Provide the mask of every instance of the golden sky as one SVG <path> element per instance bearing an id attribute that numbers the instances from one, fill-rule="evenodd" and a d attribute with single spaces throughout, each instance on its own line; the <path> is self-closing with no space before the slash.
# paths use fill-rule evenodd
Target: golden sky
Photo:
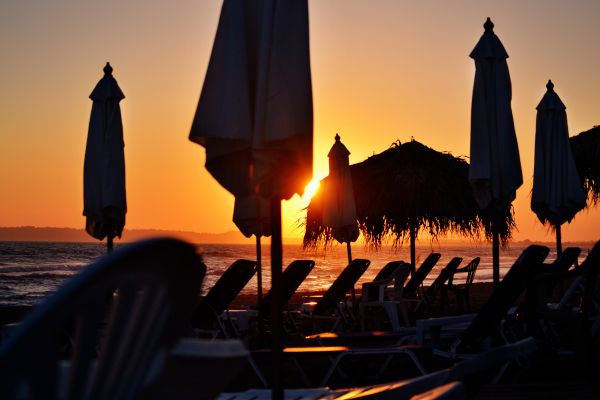
<path id="1" fill-rule="evenodd" d="M 204 150 L 187 139 L 212 47 L 221 0 L 169 1 L 147 0 L 142 1 L 8 0 L 0 2 L 0 226 L 34 225 L 39 226 L 83 227 L 83 160 L 91 102 L 87 97 L 102 74 L 103 63 L 110 61 L 126 99 L 121 103 L 126 147 L 128 212 L 126 227 L 222 232 L 236 229 L 231 221 L 234 198 L 217 184 L 204 168 Z M 489 15 L 495 23 L 495 30 L 508 52 L 513 88 L 513 110 L 525 181 L 514 202 L 518 227 L 514 239 L 553 240 L 553 234 L 539 223 L 529 207 L 532 178 L 535 128 L 535 108 L 545 91 L 545 83 L 550 77 L 567 108 L 571 135 L 600 124 L 600 23 L 600 2 L 592 0 L 481 1 L 315 0 L 309 1 L 314 110 L 315 178 L 327 176 L 327 154 L 337 131 L 350 151 L 353 164 L 384 150 L 394 141 L 415 139 L 436 149 L 463 156 L 469 153 L 470 108 L 474 66 L 468 55 L 483 32 L 482 24 Z M 600 210 L 581 211 L 570 225 L 563 225 L 563 241 L 600 239 Z M 295 198 L 284 205 L 284 236 L 302 236 L 302 229 L 295 227 L 308 200 Z"/>

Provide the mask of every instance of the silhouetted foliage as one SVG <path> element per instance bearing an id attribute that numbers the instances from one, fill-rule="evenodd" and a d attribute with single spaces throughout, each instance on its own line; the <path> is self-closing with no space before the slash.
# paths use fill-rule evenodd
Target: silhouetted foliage
<path id="1" fill-rule="evenodd" d="M 480 237 L 482 233 L 489 240 L 492 236 L 492 218 L 497 214 L 489 210 L 479 210 L 468 179 L 469 164 L 463 159 L 434 150 L 416 141 L 402 144 L 397 141 L 387 150 L 351 167 L 358 223 L 360 229 L 368 244 L 378 247 L 387 236 L 397 245 L 410 237 L 410 230 L 413 226 L 417 231 L 424 229 L 434 238 L 449 233 L 454 233 L 468 237 Z M 304 247 L 313 247 L 332 242 L 331 230 L 321 224 L 322 198 L 320 189 L 312 199 L 307 209 L 305 226 Z M 515 223 L 511 207 L 500 214 L 497 225 L 502 243 L 507 243 Z M 328 178 L 324 178 L 320 185 L 327 185 Z"/>
<path id="2" fill-rule="evenodd" d="M 583 187 L 589 201 L 595 205 L 600 201 L 600 125 L 570 138 L 571 147 L 579 175 L 582 181 Z"/>

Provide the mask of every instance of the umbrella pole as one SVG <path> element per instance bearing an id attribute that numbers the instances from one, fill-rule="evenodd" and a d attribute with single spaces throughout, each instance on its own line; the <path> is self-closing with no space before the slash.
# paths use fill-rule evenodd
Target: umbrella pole
<path id="1" fill-rule="evenodd" d="M 352 262 L 351 245 L 349 240 L 347 243 L 346 241 L 347 246 L 347 250 L 348 264 L 349 264 Z M 354 285 L 351 290 L 352 304 L 354 306 L 356 298 Z"/>
<path id="2" fill-rule="evenodd" d="M 414 276 L 416 267 L 416 229 L 411 224 L 410 231 L 410 248 L 411 270 L 411 276 Z"/>
<path id="3" fill-rule="evenodd" d="M 261 313 L 262 307 L 262 264 L 261 241 L 261 236 L 256 235 L 256 249 L 257 271 L 257 299 L 258 321 L 258 342 L 260 347 L 264 346 L 263 345 L 264 331 L 264 326 L 262 317 Z"/>
<path id="4" fill-rule="evenodd" d="M 277 400 L 283 400 L 282 363 L 283 337 L 283 325 L 281 295 L 282 246 L 281 217 L 281 200 L 274 196 L 271 200 L 270 208 L 271 214 L 271 290 L 273 295 L 272 308 L 273 321 L 272 332 L 272 364 L 273 368 L 272 383 L 272 399 Z"/>
<path id="5" fill-rule="evenodd" d="M 555 226 L 556 234 L 556 249 L 557 257 L 561 256 L 562 252 L 561 233 L 561 226 L 560 224 L 556 224 Z"/>
<path id="6" fill-rule="evenodd" d="M 499 283 L 499 234 L 496 228 L 496 225 L 494 221 L 492 229 L 492 250 L 493 272 L 493 287 L 496 288 Z"/>
<path id="7" fill-rule="evenodd" d="M 261 241 L 260 236 L 256 235 L 256 250 L 257 272 L 257 302 L 259 311 L 262 301 L 262 262 L 261 245 Z"/>
<path id="8" fill-rule="evenodd" d="M 107 253 L 111 253 L 113 250 L 113 241 L 114 237 L 112 234 L 108 234 L 107 239 Z"/>

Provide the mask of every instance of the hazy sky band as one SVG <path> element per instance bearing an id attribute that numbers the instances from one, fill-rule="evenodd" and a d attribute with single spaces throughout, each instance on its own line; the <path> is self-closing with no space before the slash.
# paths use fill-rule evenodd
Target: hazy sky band
<path id="1" fill-rule="evenodd" d="M 204 151 L 186 140 L 202 85 L 222 1 L 183 1 L 175 3 L 156 1 L 4 1 L 0 5 L 0 88 L 0 226 L 28 225 L 82 227 L 82 170 L 87 126 L 92 103 L 88 98 L 107 60 L 114 66 L 114 74 L 127 96 L 122 105 L 125 141 L 128 202 L 127 226 L 218 232 L 232 230 L 233 197 L 220 187 L 204 169 Z M 309 2 L 315 129 L 315 172 L 318 179 L 327 173 L 327 153 L 338 131 L 351 153 L 350 162 L 357 162 L 386 149 L 394 140 L 408 141 L 412 136 L 435 149 L 468 156 L 470 107 L 474 68 L 468 55 L 481 35 L 485 18 L 490 16 L 507 51 L 513 87 L 513 110 L 525 181 L 515 200 L 518 229 L 514 234 L 516 239 L 552 240 L 552 236 L 529 209 L 535 133 L 535 108 L 544 94 L 547 79 L 552 79 L 567 108 L 571 136 L 600 123 L 600 55 L 598 51 L 600 3 L 595 1 L 394 1 L 314 0 Z M 564 240 L 597 239 L 599 210 L 581 212 L 563 231 Z M 296 226 L 306 202 L 296 198 L 284 206 L 284 236 L 303 235 Z"/>

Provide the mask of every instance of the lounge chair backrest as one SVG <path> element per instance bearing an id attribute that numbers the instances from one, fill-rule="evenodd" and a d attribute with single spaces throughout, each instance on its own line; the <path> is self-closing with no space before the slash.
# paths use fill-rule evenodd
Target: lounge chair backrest
<path id="1" fill-rule="evenodd" d="M 328 289 L 317 303 L 314 310 L 314 314 L 323 314 L 336 306 L 354 286 L 367 269 L 371 261 L 364 259 L 355 259 L 345 267 L 345 268 Z"/>
<path id="2" fill-rule="evenodd" d="M 501 320 L 523 292 L 531 280 L 535 270 L 539 267 L 546 257 L 549 251 L 547 247 L 536 245 L 529 245 L 522 253 L 507 273 L 502 281 L 498 284 L 471 323 L 461 336 L 460 341 L 466 346 L 479 346 L 484 338 L 489 337 L 497 338 L 498 333 Z"/>
<path id="3" fill-rule="evenodd" d="M 438 291 L 439 291 L 446 281 L 449 281 L 458 267 L 461 263 L 463 259 L 460 257 L 453 257 L 448 263 L 440 272 L 438 276 L 428 288 L 425 292 L 425 297 L 427 301 L 431 301 L 435 298 Z"/>
<path id="4" fill-rule="evenodd" d="M 311 260 L 293 260 L 282 273 L 281 282 L 282 280 L 282 304 L 287 304 L 295 292 L 315 266 L 315 261 Z M 272 308 L 272 292 L 269 290 L 262 300 L 260 311 L 263 317 L 270 315 Z"/>
<path id="5" fill-rule="evenodd" d="M 15 398 L 15 389 L 24 390 L 27 398 L 59 398 L 58 390 L 66 390 L 61 397 L 72 399 L 135 399 L 150 370 L 157 367 L 161 357 L 189 327 L 189 320 L 200 285 L 205 273 L 205 267 L 192 245 L 173 239 L 155 239 L 124 246 L 101 258 L 77 274 L 40 305 L 36 306 L 0 347 L 0 399 Z M 70 367 L 62 371 L 67 373 L 66 387 L 59 388 L 59 369 L 61 340 L 73 322 L 76 328 L 72 344 Z"/>
<path id="6" fill-rule="evenodd" d="M 196 327 L 221 315 L 229 306 L 235 298 L 248 283 L 256 272 L 257 265 L 256 261 L 239 259 L 229 266 L 213 286 L 208 292 L 205 297 L 201 299 L 197 306 L 192 319 L 192 325 Z"/>
<path id="7" fill-rule="evenodd" d="M 600 241 L 598 241 L 589 252 L 586 258 L 579 267 L 583 269 L 585 274 L 584 293 L 582 307 L 584 314 L 589 314 L 593 309 L 598 307 L 593 305 L 597 287 L 598 276 L 600 273 Z"/>
<path id="8" fill-rule="evenodd" d="M 401 262 L 393 273 L 391 277 L 393 280 L 393 296 L 394 300 L 399 300 L 403 298 L 404 286 L 409 276 L 411 271 L 411 267 L 410 263 Z"/>
<path id="9" fill-rule="evenodd" d="M 394 273 L 395 273 L 396 269 L 404 263 L 403 261 L 391 261 L 384 265 L 384 266 L 376 275 L 373 279 L 373 281 L 378 281 L 385 280 L 391 278 Z"/>
<path id="10" fill-rule="evenodd" d="M 549 264 L 544 264 L 540 270 L 541 273 L 555 273 L 566 272 L 570 267 L 576 263 L 581 252 L 581 249 L 578 247 L 567 247 L 562 253 L 561 255 L 557 257 L 555 261 Z"/>
<path id="11" fill-rule="evenodd" d="M 430 253 L 421 265 L 416 271 L 404 288 L 404 297 L 416 297 L 417 292 L 419 288 L 427 276 L 433 268 L 441 256 L 441 254 L 437 253 Z"/>
<path id="12" fill-rule="evenodd" d="M 461 274 L 466 273 L 467 275 L 464 282 L 465 287 L 469 287 L 473 283 L 477 268 L 480 262 L 480 257 L 475 257 L 464 267 L 455 270 L 453 274 L 449 277 L 449 285 L 452 285 L 454 283 L 453 281 L 456 274 Z"/>

